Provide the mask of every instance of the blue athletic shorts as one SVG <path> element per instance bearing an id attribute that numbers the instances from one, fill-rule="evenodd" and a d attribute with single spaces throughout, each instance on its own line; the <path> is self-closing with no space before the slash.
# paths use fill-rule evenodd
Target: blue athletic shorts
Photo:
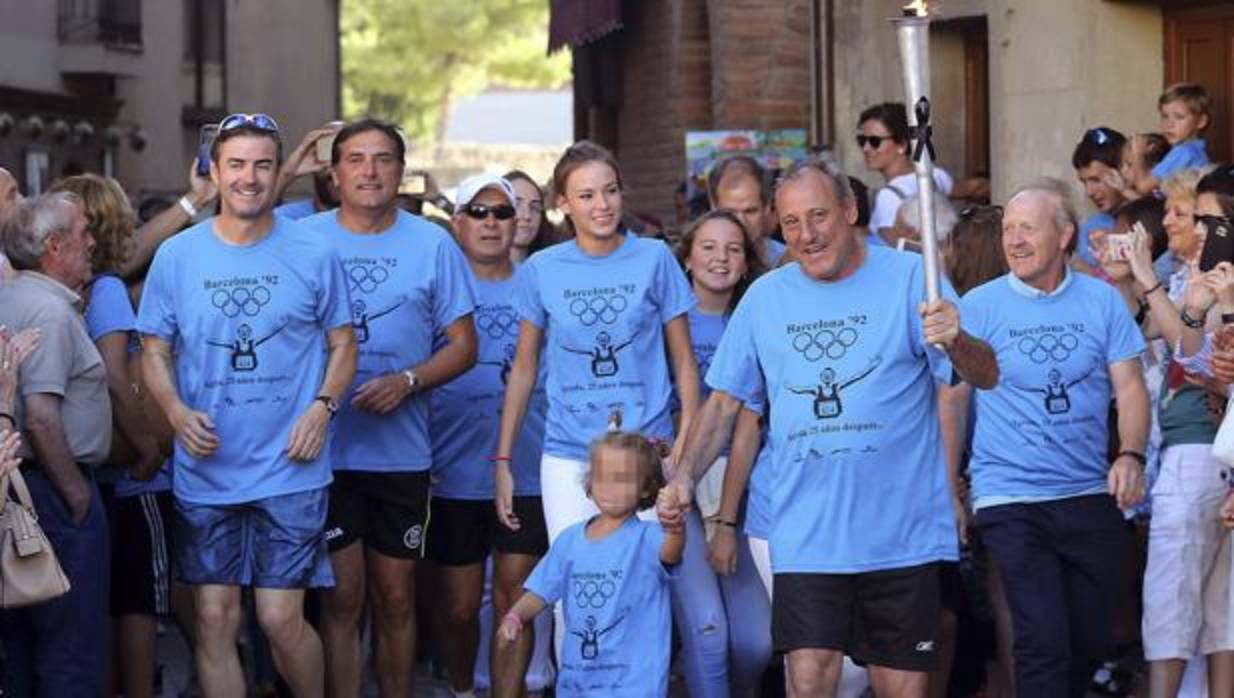
<path id="1" fill-rule="evenodd" d="M 327 487 L 232 505 L 200 505 L 176 499 L 174 540 L 179 579 L 191 585 L 211 584 L 249 586 L 258 588 L 289 589 L 333 586 L 333 578 L 323 531 L 328 503 Z"/>

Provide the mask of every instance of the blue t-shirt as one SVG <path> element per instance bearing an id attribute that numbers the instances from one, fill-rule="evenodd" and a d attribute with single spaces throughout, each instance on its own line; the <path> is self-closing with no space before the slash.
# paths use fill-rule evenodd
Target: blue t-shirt
<path id="1" fill-rule="evenodd" d="M 97 343 L 104 336 L 118 331 L 130 336 L 130 354 L 137 345 L 132 341 L 136 328 L 136 318 L 126 286 L 121 279 L 113 274 L 102 274 L 95 277 L 90 286 L 89 301 L 85 310 L 85 319 L 91 339 Z M 165 491 L 172 487 L 167 464 L 150 481 L 133 480 L 126 472 L 120 472 L 112 482 L 116 497 L 122 498 L 149 492 Z M 106 478 L 106 469 L 100 469 L 98 475 L 101 480 Z"/>
<path id="2" fill-rule="evenodd" d="M 350 300 L 349 313 L 359 351 L 354 384 L 341 401 L 332 453 L 334 469 L 374 472 L 418 472 L 430 469 L 432 452 L 428 429 L 430 393 L 419 392 L 385 415 L 353 408 L 350 403 L 356 388 L 383 374 L 396 374 L 427 361 L 433 354 L 434 338 L 455 321 L 471 313 L 474 307 L 466 261 L 454 240 L 440 227 L 400 210 L 392 227 L 377 234 L 355 234 L 339 225 L 337 209 L 305 219 L 304 224 L 321 232 L 323 238 L 335 249 L 344 269 Z"/>
<path id="3" fill-rule="evenodd" d="M 181 400 L 191 409 L 203 412 L 212 420 L 221 445 L 211 456 L 198 460 L 176 443 L 173 485 L 176 496 L 191 503 L 216 505 L 240 503 L 324 487 L 332 480 L 328 447 L 313 462 L 291 462 L 286 451 L 291 429 L 319 393 L 327 365 L 326 333 L 349 323 L 346 281 L 337 257 L 319 236 L 297 223 L 275 216 L 269 233 L 254 244 L 228 245 L 215 235 L 213 217 L 166 241 L 158 250 L 148 274 L 138 314 L 138 330 L 177 346 L 176 377 Z"/>
<path id="4" fill-rule="evenodd" d="M 313 198 L 301 199 L 282 204 L 274 209 L 274 214 L 295 221 L 301 220 L 317 214 Z"/>
<path id="5" fill-rule="evenodd" d="M 1160 181 L 1183 169 L 1205 167 L 1210 161 L 1206 149 L 1206 141 L 1201 138 L 1192 138 L 1177 144 L 1173 145 L 1161 162 L 1154 166 L 1151 171 L 1152 176 Z"/>
<path id="6" fill-rule="evenodd" d="M 748 480 L 744 530 L 747 536 L 765 540 L 769 538 L 772 529 L 771 492 L 774 481 L 773 465 L 774 461 L 770 440 L 764 427 L 761 447 L 754 463 Z"/>
<path id="7" fill-rule="evenodd" d="M 475 321 L 478 344 L 476 366 L 432 392 L 430 431 L 433 449 L 433 495 L 451 499 L 490 500 L 494 497 L 494 465 L 489 459 L 496 451 L 506 383 L 516 351 L 519 323 L 511 302 L 518 284 L 519 271 L 506 281 L 488 281 L 475 278 L 469 268 L 468 277 L 475 300 Z M 541 360 L 540 374 L 528 404 L 512 457 L 515 496 L 536 496 L 540 494 L 540 465 L 547 405 L 544 364 Z"/>
<path id="8" fill-rule="evenodd" d="M 563 602 L 565 625 L 556 692 L 558 696 L 644 698 L 667 695 L 670 652 L 671 622 L 668 588 L 670 574 L 659 558 L 665 536 L 659 522 L 647 522 L 631 516 L 617 529 L 599 540 L 589 540 L 585 533 L 587 522 L 576 523 L 563 531 L 527 579 L 524 587 L 547 603 Z"/>
<path id="9" fill-rule="evenodd" d="M 1112 231 L 1117 223 L 1114 217 L 1104 212 L 1096 212 L 1082 223 L 1079 230 L 1076 251 L 1085 262 L 1094 267 L 1099 267 L 1100 263 L 1091 249 L 1089 241 L 1092 231 L 1097 230 Z"/>
<path id="10" fill-rule="evenodd" d="M 707 375 L 708 384 L 748 404 L 758 404 L 764 391 L 770 402 L 770 434 L 773 460 L 771 551 L 776 573 L 853 573 L 910 566 L 958 557 L 938 422 L 936 381 L 950 381 L 952 367 L 944 352 L 925 345 L 918 307 L 924 300 L 922 257 L 885 248 L 868 247 L 866 260 L 853 275 L 839 281 L 821 282 L 807 277 L 795 263 L 763 276 L 752 285 L 734 313 Z M 953 300 L 956 294 L 944 280 L 944 296 Z"/>
<path id="11" fill-rule="evenodd" d="M 694 305 L 693 293 L 676 259 L 664 243 L 627 234 L 614 252 L 602 257 L 589 257 L 573 242 L 562 243 L 537 252 L 526 262 L 515 304 L 518 316 L 545 331 L 545 359 L 548 369 L 547 391 L 549 403 L 544 451 L 553 456 L 585 461 L 590 441 L 604 432 L 615 409 L 621 411 L 623 428 L 656 438 L 671 439 L 669 364 L 664 339 L 664 324 L 688 311 Z"/>
<path id="12" fill-rule="evenodd" d="M 778 240 L 768 237 L 766 241 L 769 263 L 769 267 L 775 267 L 787 249 L 786 244 Z"/>
<path id="13" fill-rule="evenodd" d="M 966 331 L 993 347 L 1000 370 L 999 384 L 992 390 L 975 390 L 976 421 L 970 465 L 975 506 L 981 507 L 1017 501 L 1042 501 L 1107 491 L 1107 416 L 1112 396 L 1109 365 L 1136 357 L 1146 348 L 1140 332 L 1117 291 L 1104 282 L 1082 274 L 1069 272 L 1056 292 L 1045 295 L 1008 274 L 971 290 L 961 304 Z"/>

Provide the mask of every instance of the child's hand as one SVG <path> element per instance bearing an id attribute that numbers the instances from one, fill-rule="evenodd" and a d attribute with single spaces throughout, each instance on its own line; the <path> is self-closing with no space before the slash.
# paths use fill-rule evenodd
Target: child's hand
<path id="1" fill-rule="evenodd" d="M 684 531 L 684 521 L 685 509 L 680 502 L 675 488 L 666 487 L 661 489 L 657 497 L 656 509 L 658 518 L 665 530 L 674 533 Z"/>
<path id="2" fill-rule="evenodd" d="M 498 638 L 500 643 L 505 644 L 512 643 L 516 641 L 521 633 L 523 623 L 522 618 L 512 612 L 508 612 L 503 618 L 498 631 Z"/>

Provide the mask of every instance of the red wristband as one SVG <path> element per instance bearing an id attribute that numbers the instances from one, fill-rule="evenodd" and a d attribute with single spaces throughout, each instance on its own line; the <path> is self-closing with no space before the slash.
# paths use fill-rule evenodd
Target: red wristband
<path id="1" fill-rule="evenodd" d="M 495 456 L 491 456 L 489 460 L 492 462 L 511 462 L 513 457 L 507 456 L 493 455 Z"/>

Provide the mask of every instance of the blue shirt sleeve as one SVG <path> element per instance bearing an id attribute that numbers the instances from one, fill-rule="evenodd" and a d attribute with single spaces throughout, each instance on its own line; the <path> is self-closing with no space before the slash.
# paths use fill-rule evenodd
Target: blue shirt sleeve
<path id="1" fill-rule="evenodd" d="M 1195 167 L 1203 167 L 1209 163 L 1205 143 L 1200 139 L 1194 138 L 1179 144 L 1175 145 L 1157 165 L 1152 168 L 1151 173 L 1157 180 L 1162 180 L 1180 170 Z"/>
<path id="2" fill-rule="evenodd" d="M 350 301 L 346 276 L 339 257 L 331 248 L 325 259 L 326 268 L 321 276 L 323 280 L 316 303 L 317 316 L 321 322 L 323 329 L 330 330 L 351 324 Z"/>
<path id="3" fill-rule="evenodd" d="M 144 284 L 137 316 L 137 328 L 140 333 L 154 335 L 169 343 L 174 343 L 179 333 L 177 317 L 174 308 L 174 281 L 176 261 L 166 244 L 156 252 Z"/>
<path id="4" fill-rule="evenodd" d="M 547 604 L 552 604 L 564 596 L 565 587 L 567 579 L 566 560 L 575 529 L 571 527 L 562 533 L 550 547 L 547 553 L 536 566 L 524 584 L 525 589 L 539 597 Z"/>
<path id="5" fill-rule="evenodd" d="M 663 244 L 657 244 L 659 254 L 655 294 L 659 302 L 661 324 L 666 324 L 671 320 L 688 312 L 695 303 L 694 295 L 687 279 L 679 264 L 667 246 Z"/>
<path id="6" fill-rule="evenodd" d="M 115 275 L 99 275 L 92 283 L 90 289 L 90 300 L 85 312 L 86 323 L 91 339 L 96 342 L 103 336 L 117 332 L 132 332 L 136 326 L 136 317 L 124 283 Z"/>
<path id="7" fill-rule="evenodd" d="M 471 288 L 467 281 L 468 275 L 467 263 L 458 246 L 445 239 L 437 248 L 436 269 L 433 305 L 433 319 L 436 331 L 442 331 L 455 321 L 473 312 L 475 304 Z"/>
<path id="8" fill-rule="evenodd" d="M 667 581 L 675 575 L 675 571 L 680 568 L 680 563 L 670 566 L 663 563 L 660 555 L 665 539 L 664 528 L 657 522 L 648 521 L 646 525 L 646 532 L 642 539 L 642 544 L 644 548 L 644 558 L 650 562 L 657 578 L 663 581 Z"/>
<path id="9" fill-rule="evenodd" d="M 521 273 L 514 299 L 514 308 L 521 320 L 526 320 L 541 329 L 545 329 L 547 324 L 547 313 L 541 299 L 538 285 L 537 260 L 533 258 L 520 268 Z"/>
<path id="10" fill-rule="evenodd" d="M 705 379 L 707 384 L 714 390 L 720 390 L 748 405 L 754 403 L 761 405 L 761 397 L 765 392 L 765 384 L 755 342 L 756 332 L 754 313 L 754 294 L 747 293 L 734 312 L 720 341 Z"/>

